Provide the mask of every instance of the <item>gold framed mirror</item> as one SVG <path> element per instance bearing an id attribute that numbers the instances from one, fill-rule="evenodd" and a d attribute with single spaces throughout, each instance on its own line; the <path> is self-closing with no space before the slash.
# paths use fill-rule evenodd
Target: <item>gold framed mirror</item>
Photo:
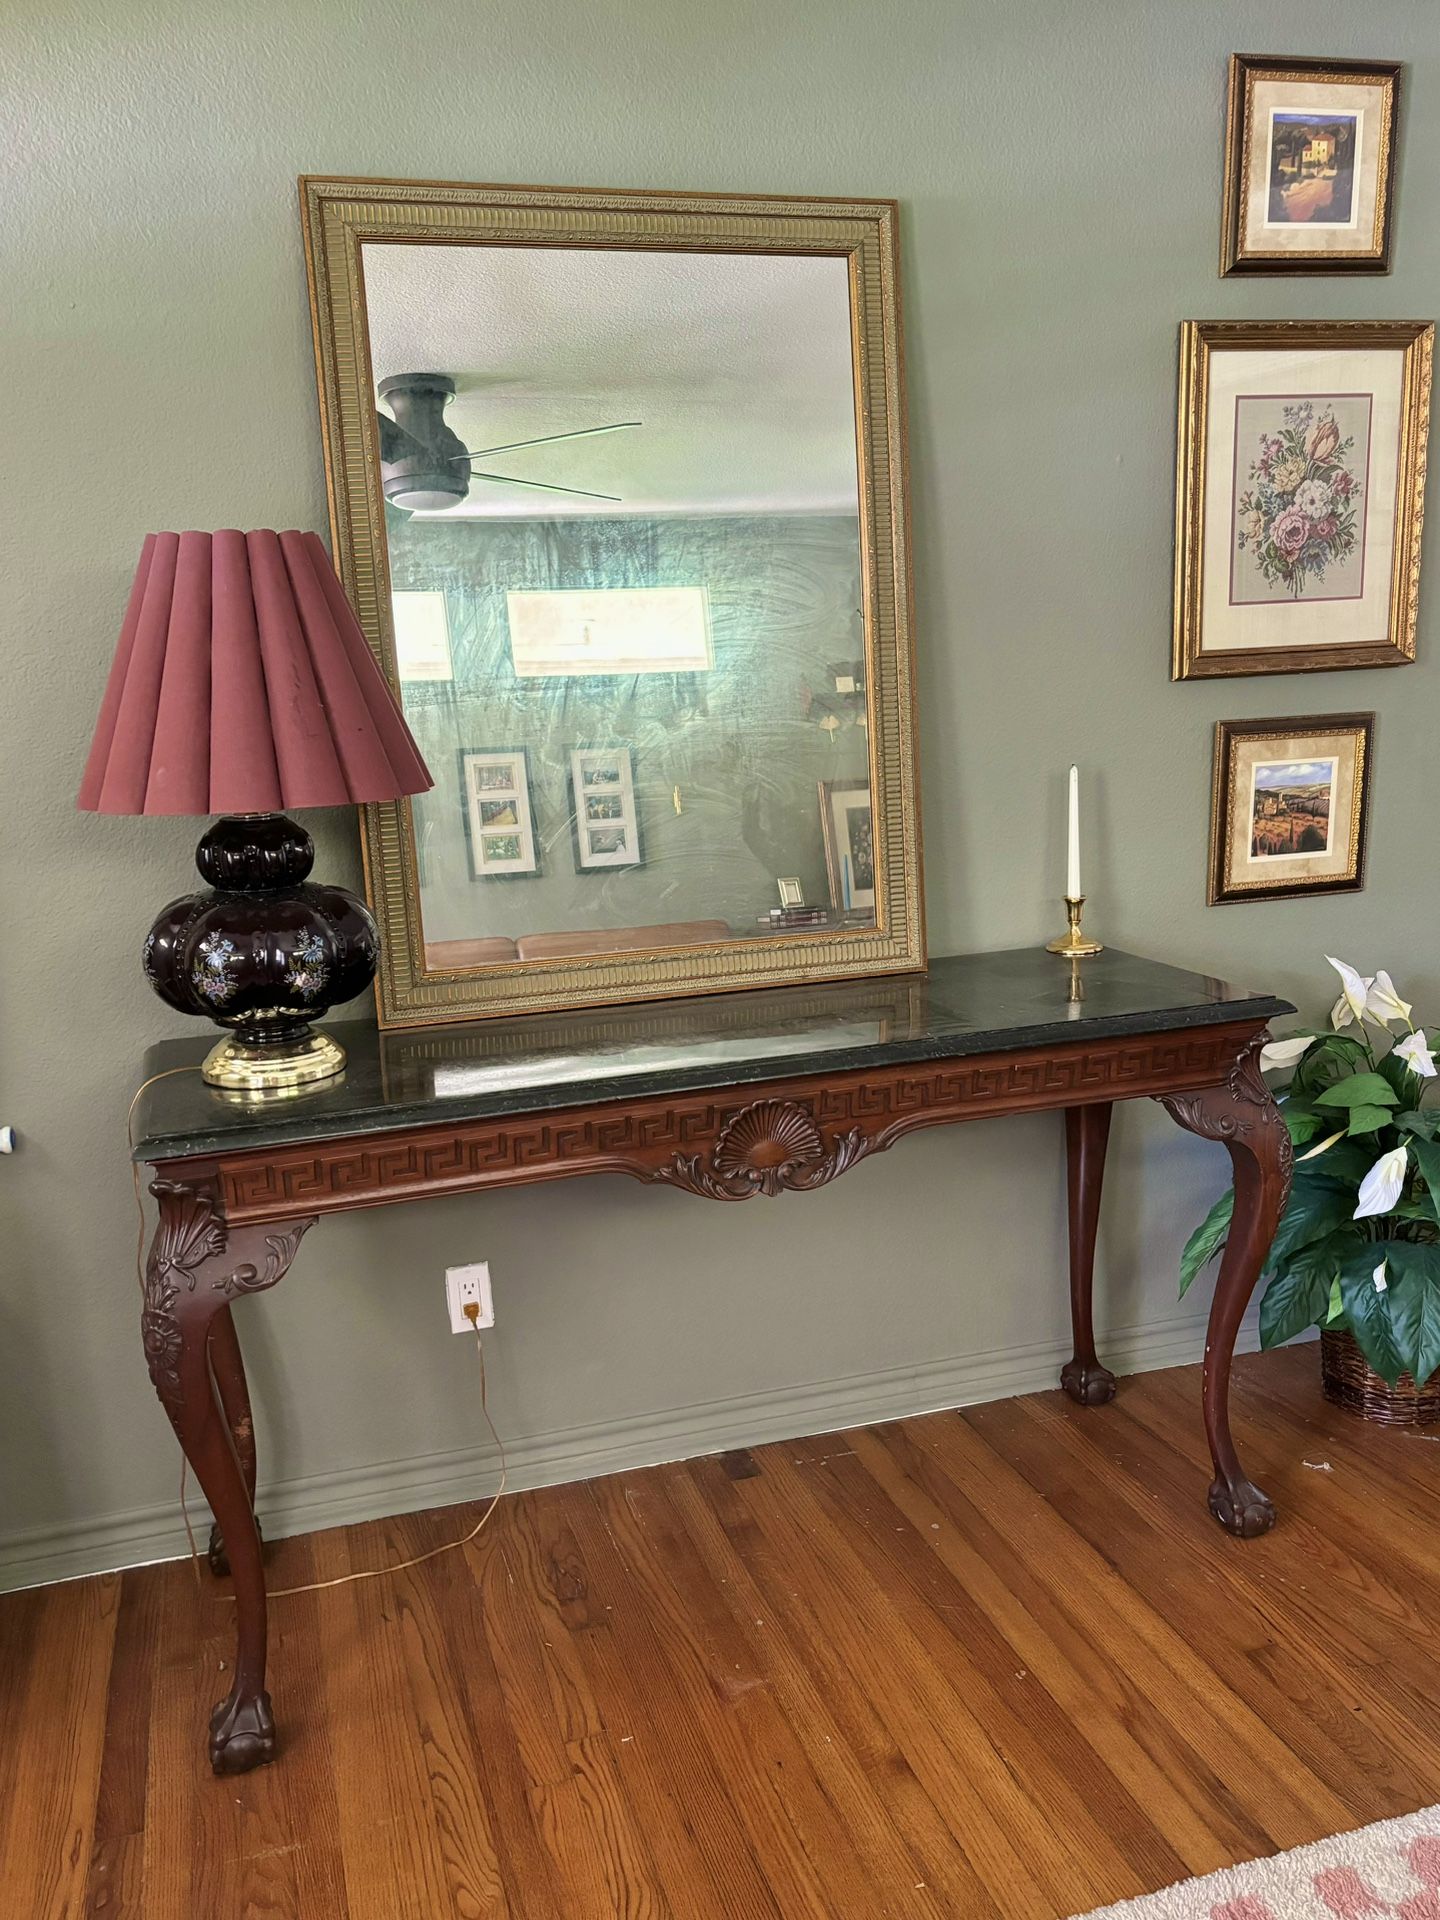
<path id="1" fill-rule="evenodd" d="M 431 794 L 362 810 L 367 885 L 383 940 L 377 992 L 383 1027 L 913 970 L 924 964 L 895 203 L 589 191 L 303 177 L 300 185 L 334 550 L 340 574 L 436 779 Z"/>

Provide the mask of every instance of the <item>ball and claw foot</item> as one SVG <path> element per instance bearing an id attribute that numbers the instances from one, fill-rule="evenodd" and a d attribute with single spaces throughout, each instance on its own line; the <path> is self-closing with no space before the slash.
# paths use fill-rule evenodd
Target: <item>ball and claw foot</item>
<path id="1" fill-rule="evenodd" d="M 207 1562 L 212 1575 L 222 1578 L 228 1576 L 231 1571 L 228 1555 L 223 1536 L 218 1524 L 212 1523 L 206 1554 Z M 256 1529 L 263 1549 L 264 1543 L 263 1531 L 257 1518 Z"/>
<path id="2" fill-rule="evenodd" d="M 1220 1478 L 1212 1483 L 1209 1494 L 1209 1505 L 1212 1513 L 1226 1531 L 1241 1539 L 1255 1538 L 1272 1530 L 1276 1521 L 1276 1512 L 1271 1499 L 1245 1479 L 1232 1486 Z"/>
<path id="3" fill-rule="evenodd" d="M 1075 1358 L 1066 1363 L 1061 1373 L 1061 1385 L 1070 1398 L 1079 1404 L 1093 1406 L 1107 1403 L 1114 1398 L 1116 1390 L 1116 1376 L 1097 1362 Z"/>
<path id="4" fill-rule="evenodd" d="M 275 1752 L 275 1733 L 269 1693 L 263 1691 L 256 1696 L 242 1700 L 232 1694 L 216 1706 L 210 1720 L 209 1752 L 212 1769 L 218 1776 L 244 1773 L 273 1760 Z"/>

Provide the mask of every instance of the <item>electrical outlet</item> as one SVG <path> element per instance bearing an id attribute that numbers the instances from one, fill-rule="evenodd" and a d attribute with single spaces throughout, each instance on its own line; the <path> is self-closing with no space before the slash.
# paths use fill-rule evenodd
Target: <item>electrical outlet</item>
<path id="1" fill-rule="evenodd" d="M 495 1316 L 488 1263 L 483 1262 L 446 1269 L 446 1291 L 452 1331 L 458 1335 L 471 1332 L 472 1323 L 463 1310 L 467 1304 L 477 1304 L 479 1308 L 478 1326 L 483 1329 L 494 1325 Z"/>

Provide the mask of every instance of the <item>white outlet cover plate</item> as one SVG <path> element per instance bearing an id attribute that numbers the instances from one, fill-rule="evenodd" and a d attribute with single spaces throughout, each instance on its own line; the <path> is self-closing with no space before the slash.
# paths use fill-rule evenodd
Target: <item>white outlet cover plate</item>
<path id="1" fill-rule="evenodd" d="M 481 1329 L 494 1326 L 494 1307 L 488 1262 L 446 1268 L 446 1290 L 452 1333 L 468 1334 L 473 1326 L 463 1309 L 468 1303 L 478 1303 L 480 1310 L 478 1325 Z"/>

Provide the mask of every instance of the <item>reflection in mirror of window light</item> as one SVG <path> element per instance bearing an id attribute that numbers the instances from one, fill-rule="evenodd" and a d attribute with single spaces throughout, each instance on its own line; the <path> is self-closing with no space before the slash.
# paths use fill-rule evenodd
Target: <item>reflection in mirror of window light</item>
<path id="1" fill-rule="evenodd" d="M 445 594 L 441 591 L 395 591 L 392 596 L 397 668 L 400 680 L 447 681 L 454 678 Z"/>
<path id="2" fill-rule="evenodd" d="M 702 587 L 637 588 L 509 591 L 507 599 L 512 658 L 517 677 L 707 671 L 714 665 L 707 591 Z"/>

